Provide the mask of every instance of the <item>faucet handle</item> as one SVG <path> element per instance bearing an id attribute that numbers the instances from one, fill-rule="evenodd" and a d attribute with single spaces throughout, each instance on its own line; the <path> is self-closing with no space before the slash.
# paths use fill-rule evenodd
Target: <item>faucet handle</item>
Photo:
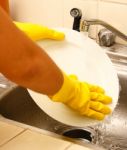
<path id="1" fill-rule="evenodd" d="M 112 32 L 109 30 L 105 28 L 104 28 L 100 30 L 98 34 L 99 44 L 100 46 L 104 46 L 108 47 L 113 45 L 115 43 L 115 39 L 116 35 Z"/>
<path id="2" fill-rule="evenodd" d="M 73 29 L 74 30 L 81 32 L 80 31 L 80 22 L 82 15 L 82 14 L 81 10 L 77 8 L 74 8 L 70 10 L 70 14 L 73 18 L 74 16 Z"/>

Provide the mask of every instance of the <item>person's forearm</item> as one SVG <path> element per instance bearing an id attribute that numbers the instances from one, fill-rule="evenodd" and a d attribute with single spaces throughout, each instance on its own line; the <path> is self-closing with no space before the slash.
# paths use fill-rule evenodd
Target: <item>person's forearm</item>
<path id="1" fill-rule="evenodd" d="M 0 0 L 0 5 L 9 15 L 9 0 Z"/>
<path id="2" fill-rule="evenodd" d="M 55 63 L 52 60 L 43 50 L 27 37 L 26 35 L 16 28 L 12 21 L 5 12 L 1 9 L 0 10 L 0 21 L 1 19 L 0 28 L 0 43 L 1 47 L 0 62 L 0 70 L 6 77 L 20 85 L 44 94 L 51 95 L 52 95 L 58 91 L 62 85 L 63 81 L 63 77 L 62 73 Z"/>

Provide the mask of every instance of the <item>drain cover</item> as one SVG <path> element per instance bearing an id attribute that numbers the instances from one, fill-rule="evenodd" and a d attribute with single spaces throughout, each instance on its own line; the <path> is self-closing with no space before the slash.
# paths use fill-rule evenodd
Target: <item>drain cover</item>
<path id="1" fill-rule="evenodd" d="M 65 131 L 64 130 L 63 135 L 68 137 L 71 138 L 78 140 L 87 141 L 88 142 L 92 142 L 94 136 L 93 135 L 90 131 L 83 129 L 70 129 Z"/>

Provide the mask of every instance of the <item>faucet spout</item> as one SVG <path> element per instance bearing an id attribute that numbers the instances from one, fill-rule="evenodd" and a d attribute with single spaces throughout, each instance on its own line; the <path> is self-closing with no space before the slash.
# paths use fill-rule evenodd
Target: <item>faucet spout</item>
<path id="1" fill-rule="evenodd" d="M 126 41 L 127 41 L 127 36 L 112 26 L 106 22 L 103 21 L 98 19 L 92 19 L 90 20 L 83 20 L 81 23 L 80 30 L 83 31 L 87 31 L 88 32 L 90 25 L 102 25 L 103 26 L 112 32 L 116 34 L 116 36 L 117 36 Z"/>

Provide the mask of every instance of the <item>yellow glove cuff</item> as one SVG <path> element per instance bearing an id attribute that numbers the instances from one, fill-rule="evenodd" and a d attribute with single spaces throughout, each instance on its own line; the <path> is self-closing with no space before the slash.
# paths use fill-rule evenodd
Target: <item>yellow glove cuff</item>
<path id="1" fill-rule="evenodd" d="M 78 83 L 74 83 L 75 81 L 70 78 L 65 74 L 63 72 L 64 81 L 62 86 L 58 92 L 53 96 L 50 98 L 54 101 L 66 103 L 69 99 L 70 101 L 74 96 L 76 89 L 74 85 Z"/>
<path id="2" fill-rule="evenodd" d="M 33 40 L 35 41 L 43 39 L 48 39 L 59 40 L 63 40 L 65 37 L 64 33 L 56 31 L 52 29 L 47 28 L 49 27 L 43 27 L 45 26 L 30 23 L 26 23 L 16 22 L 14 20 L 14 24 L 21 30 L 25 33 Z"/>

